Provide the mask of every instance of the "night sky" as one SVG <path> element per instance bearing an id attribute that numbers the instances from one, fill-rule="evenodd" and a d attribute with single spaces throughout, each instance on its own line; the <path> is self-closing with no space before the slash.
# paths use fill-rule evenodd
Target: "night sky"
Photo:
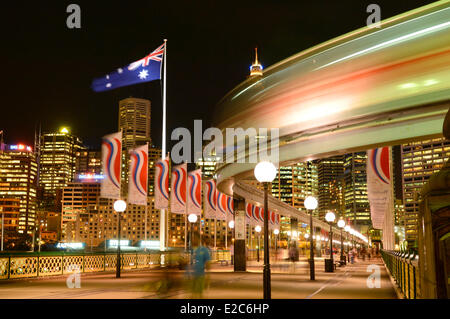
<path id="1" fill-rule="evenodd" d="M 65 124 L 89 146 L 97 148 L 103 135 L 117 131 L 118 101 L 129 96 L 145 98 L 152 100 L 152 136 L 155 145 L 160 146 L 161 134 L 161 81 L 155 81 L 96 94 L 90 88 L 92 80 L 142 58 L 168 39 L 167 89 L 168 135 L 176 127 L 193 127 L 193 119 L 204 119 L 204 130 L 210 123 L 215 105 L 226 93 L 246 78 L 257 45 L 261 63 L 266 67 L 312 46 L 364 26 L 367 18 L 366 8 L 369 3 L 377 3 L 381 8 L 382 19 L 428 4 L 433 1 L 403 0 L 351 1 L 299 0 L 290 2 L 276 1 L 265 2 L 227 1 L 126 1 L 71 1 L 16 1 L 11 5 L 2 4 L 2 16 L 0 20 L 2 48 L 0 130 L 5 130 L 5 143 L 33 143 L 35 127 L 41 122 L 43 132 L 56 130 Z M 81 29 L 68 29 L 66 8 L 71 2 L 81 6 Z"/>

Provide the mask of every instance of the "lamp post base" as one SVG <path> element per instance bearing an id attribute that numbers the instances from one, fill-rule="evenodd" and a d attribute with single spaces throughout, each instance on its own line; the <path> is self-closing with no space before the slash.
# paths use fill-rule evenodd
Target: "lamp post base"
<path id="1" fill-rule="evenodd" d="M 264 294 L 263 298 L 266 299 L 271 299 L 271 281 L 270 266 L 269 264 L 265 264 L 264 266 L 263 273 L 263 278 Z"/>
<path id="2" fill-rule="evenodd" d="M 325 259 L 325 272 L 334 272 L 334 264 L 333 259 Z"/>

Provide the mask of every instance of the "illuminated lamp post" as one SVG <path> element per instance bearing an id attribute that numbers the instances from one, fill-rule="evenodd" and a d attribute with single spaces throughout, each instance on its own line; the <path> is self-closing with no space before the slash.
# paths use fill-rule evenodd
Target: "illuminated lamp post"
<path id="1" fill-rule="evenodd" d="M 235 224 L 234 220 L 231 220 L 230 222 L 229 220 L 228 227 L 233 230 L 233 234 L 232 243 L 231 249 L 233 249 L 233 255 L 232 253 L 230 257 L 231 261 L 231 265 L 234 265 L 234 259 L 233 261 L 234 257 L 234 228 Z"/>
<path id="2" fill-rule="evenodd" d="M 330 258 L 327 260 L 325 260 L 325 272 L 334 272 L 333 253 L 333 246 L 332 244 L 333 242 L 332 225 L 335 219 L 335 215 L 334 213 L 330 211 L 325 216 L 325 220 L 329 223 L 330 227 L 330 237 L 329 235 L 330 241 Z"/>
<path id="3" fill-rule="evenodd" d="M 193 262 L 193 239 L 192 241 L 193 236 L 193 232 L 194 224 L 197 220 L 198 219 L 196 214 L 189 214 L 188 217 L 188 221 L 190 222 L 190 226 L 189 243 L 189 249 L 191 256 L 191 265 Z"/>
<path id="4" fill-rule="evenodd" d="M 344 251 L 343 234 L 343 230 L 345 226 L 345 221 L 341 218 L 338 222 L 337 224 L 340 229 L 341 241 L 341 246 L 340 261 L 345 264 L 345 260 L 346 260 L 344 255 Z"/>
<path id="5" fill-rule="evenodd" d="M 305 208 L 310 211 L 310 232 L 309 236 L 310 242 L 310 257 L 309 261 L 310 267 L 310 280 L 315 280 L 315 274 L 314 253 L 314 243 L 313 216 L 313 210 L 317 208 L 318 204 L 317 200 L 314 196 L 309 196 L 305 198 L 304 203 Z"/>
<path id="6" fill-rule="evenodd" d="M 114 211 L 117 212 L 118 218 L 118 245 L 117 249 L 116 270 L 116 278 L 120 278 L 121 268 L 121 258 L 120 253 L 121 255 L 120 247 L 121 247 L 120 243 L 121 239 L 121 213 L 123 213 L 126 209 L 127 205 L 125 201 L 121 200 L 117 200 L 116 202 L 115 200 L 113 207 L 114 207 Z"/>
<path id="7" fill-rule="evenodd" d="M 257 262 L 261 261 L 260 260 L 260 256 L 259 252 L 260 246 L 260 238 L 261 226 L 257 225 L 255 228 L 255 230 L 258 234 L 258 238 L 257 251 Z"/>
<path id="8" fill-rule="evenodd" d="M 254 173 L 256 179 L 264 185 L 264 259 L 263 282 L 264 291 L 263 298 L 266 299 L 271 299 L 270 267 L 269 252 L 269 232 L 268 221 L 269 217 L 268 204 L 268 189 L 269 185 L 275 178 L 277 174 L 277 170 L 274 164 L 270 162 L 266 161 L 262 161 L 255 166 Z"/>
<path id="9" fill-rule="evenodd" d="M 279 230 L 277 229 L 274 230 L 275 238 L 275 255 L 277 255 L 277 237 L 278 239 Z"/>

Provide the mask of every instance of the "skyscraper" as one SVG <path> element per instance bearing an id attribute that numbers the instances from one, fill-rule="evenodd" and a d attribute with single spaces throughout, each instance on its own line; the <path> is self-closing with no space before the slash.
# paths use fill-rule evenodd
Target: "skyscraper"
<path id="1" fill-rule="evenodd" d="M 148 152 L 148 166 L 149 164 L 148 171 L 148 196 L 154 196 L 154 186 L 155 170 L 155 166 L 154 166 L 158 160 L 162 157 L 162 151 L 160 148 L 154 147 L 149 147 Z"/>
<path id="2" fill-rule="evenodd" d="M 149 100 L 131 97 L 121 100 L 119 103 L 119 130 L 123 130 L 123 147 L 127 149 L 148 143 L 151 145 L 151 103 Z"/>
<path id="3" fill-rule="evenodd" d="M 74 178 L 81 174 L 102 174 L 101 169 L 102 171 L 101 158 L 101 150 L 81 150 L 76 153 L 75 166 L 75 174 Z"/>
<path id="4" fill-rule="evenodd" d="M 35 225 L 36 213 L 37 168 L 36 157 L 30 146 L 20 144 L 18 145 L 4 145 L 4 150 L 0 150 L 0 198 L 7 199 L 20 199 L 19 218 L 18 222 L 19 224 L 18 232 L 23 233 L 32 234 Z"/>
<path id="5" fill-rule="evenodd" d="M 439 171 L 450 157 L 450 141 L 443 138 L 434 138 L 405 144 L 401 145 L 403 186 L 403 192 L 405 220 L 404 223 L 405 227 L 406 239 L 412 246 L 417 238 L 417 219 L 419 208 L 419 194 L 423 186 L 428 180 L 431 175 Z"/>
<path id="6" fill-rule="evenodd" d="M 366 232 L 371 224 L 370 209 L 367 193 L 367 181 L 366 168 L 367 156 L 366 152 L 358 152 L 356 153 L 350 153 L 345 155 L 344 164 L 344 180 L 345 184 L 344 189 L 345 216 L 351 223 L 353 228 L 361 232 Z"/>
<path id="7" fill-rule="evenodd" d="M 57 190 L 60 190 L 70 182 L 73 181 L 76 169 L 76 158 L 78 153 L 86 149 L 79 138 L 73 135 L 65 128 L 56 133 L 47 133 L 41 136 L 39 165 L 40 169 L 39 178 L 39 185 L 43 190 L 43 205 L 45 209 L 53 210 L 57 206 L 55 202 Z"/>
<path id="8" fill-rule="evenodd" d="M 316 196 L 318 191 L 317 176 L 317 166 L 315 162 L 301 162 L 303 163 L 298 163 L 291 166 L 286 166 L 280 167 L 277 177 L 272 183 L 272 196 L 298 209 L 303 209 L 304 207 L 303 202 L 306 197 L 312 195 Z"/>
<path id="9" fill-rule="evenodd" d="M 317 160 L 318 178 L 318 204 L 319 218 L 324 219 L 325 216 L 328 210 L 332 210 L 339 214 L 343 214 L 344 198 L 343 199 L 344 181 L 343 177 L 344 173 L 344 155 L 336 156 Z"/>

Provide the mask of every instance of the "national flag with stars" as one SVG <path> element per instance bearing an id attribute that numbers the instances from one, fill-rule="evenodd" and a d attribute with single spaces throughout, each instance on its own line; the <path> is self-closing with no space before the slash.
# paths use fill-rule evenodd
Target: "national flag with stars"
<path id="1" fill-rule="evenodd" d="M 162 45 L 145 57 L 123 68 L 119 68 L 115 71 L 100 78 L 94 79 L 92 83 L 92 89 L 97 92 L 100 92 L 110 90 L 121 87 L 156 80 L 161 79 L 161 68 L 165 45 L 164 43 Z"/>

